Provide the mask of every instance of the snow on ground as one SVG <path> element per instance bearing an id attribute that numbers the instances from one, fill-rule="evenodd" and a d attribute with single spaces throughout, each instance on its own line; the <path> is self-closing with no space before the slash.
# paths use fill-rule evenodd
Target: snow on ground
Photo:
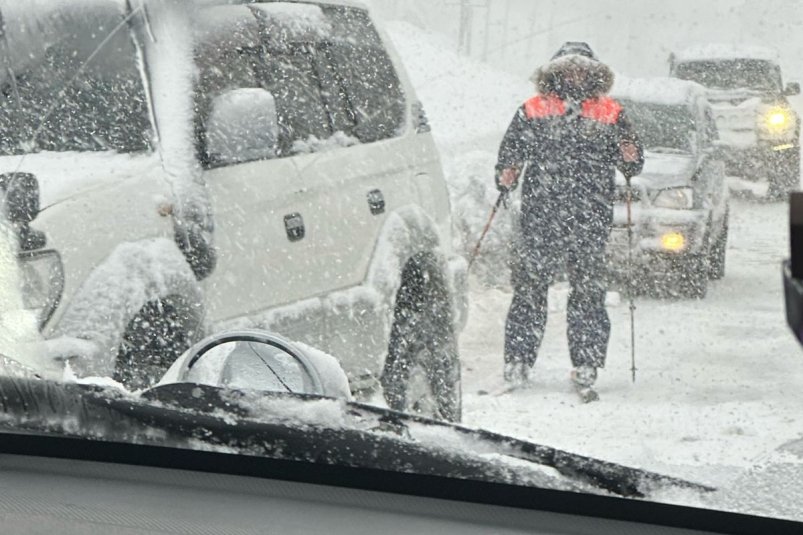
<path id="1" fill-rule="evenodd" d="M 502 390 L 502 353 L 505 317 L 511 298 L 504 261 L 512 223 L 505 212 L 491 230 L 472 279 L 470 320 L 461 337 L 465 423 L 580 453 L 724 487 L 733 486 L 779 447 L 803 436 L 803 350 L 798 347 L 785 322 L 780 263 L 788 255 L 787 210 L 784 204 L 762 204 L 749 199 L 764 195 L 765 184 L 733 179 L 730 184 L 745 193 L 732 201 L 726 279 L 712 284 L 707 299 L 699 301 L 637 299 L 636 324 L 637 383 L 631 383 L 629 304 L 608 299 L 613 328 L 608 364 L 598 381 L 601 402 L 581 406 L 570 386 L 565 307 L 566 288 L 558 286 L 551 291 L 550 321 L 530 388 L 501 395 L 488 394 Z M 407 24 L 393 23 L 389 32 L 411 72 L 411 78 L 430 116 L 451 191 L 453 214 L 469 249 L 484 223 L 496 195 L 492 175 L 498 143 L 514 109 L 532 90 L 527 82 L 453 54 L 439 38 Z M 742 501 L 718 494 L 710 507 L 736 507 L 745 512 L 763 500 Z M 772 511 L 772 493 L 765 493 L 761 512 Z M 801 517 L 800 506 L 794 504 L 784 512 Z"/>
<path id="2" fill-rule="evenodd" d="M 718 483 L 735 474 L 730 467 L 747 468 L 757 457 L 803 435 L 803 353 L 786 327 L 779 265 L 786 252 L 786 210 L 780 205 L 757 205 L 738 201 L 733 204 L 727 277 L 713 285 L 704 301 L 678 301 L 637 299 L 636 332 L 637 383 L 631 383 L 629 313 L 626 301 L 609 308 L 613 326 L 608 365 L 598 381 L 601 403 L 585 406 L 578 403 L 567 378 L 570 366 L 565 338 L 565 311 L 553 309 L 531 388 L 503 396 L 483 395 L 479 392 L 497 390 L 501 386 L 502 352 L 504 322 L 511 295 L 508 290 L 474 290 L 469 323 L 460 340 L 464 365 L 465 423 L 500 430 L 525 438 L 619 462 Z"/>

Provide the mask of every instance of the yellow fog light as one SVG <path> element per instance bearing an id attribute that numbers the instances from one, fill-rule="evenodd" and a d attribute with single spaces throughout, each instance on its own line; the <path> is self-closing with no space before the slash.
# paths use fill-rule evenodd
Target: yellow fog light
<path id="1" fill-rule="evenodd" d="M 791 110 L 781 107 L 773 107 L 766 110 L 761 116 L 759 127 L 765 132 L 769 134 L 779 134 L 790 130 L 795 127 L 795 118 Z"/>
<path id="2" fill-rule="evenodd" d="M 685 246 L 686 242 L 685 238 L 682 233 L 674 232 L 668 232 L 661 236 L 661 246 L 666 250 L 675 252 L 682 250 Z"/>
<path id="3" fill-rule="evenodd" d="M 787 119 L 787 115 L 782 111 L 773 111 L 768 115 L 767 120 L 768 125 L 772 127 L 782 127 L 786 123 Z"/>

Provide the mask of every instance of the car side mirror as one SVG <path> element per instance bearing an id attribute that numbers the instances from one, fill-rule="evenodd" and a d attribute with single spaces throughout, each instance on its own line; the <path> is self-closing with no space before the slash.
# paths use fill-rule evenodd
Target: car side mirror
<path id="1" fill-rule="evenodd" d="M 213 98 L 208 119 L 206 123 L 205 146 L 205 159 L 208 167 L 218 167 L 247 162 L 275 158 L 277 153 L 279 134 L 279 123 L 275 99 L 271 93 L 263 89 L 255 88 L 243 88 L 226 92 Z"/>
<path id="2" fill-rule="evenodd" d="M 212 335 L 197 343 L 176 360 L 160 381 L 160 385 L 181 384 L 200 384 L 218 388 L 252 391 L 270 393 L 308 395 L 348 399 L 352 397 L 347 376 L 335 358 L 309 347 L 293 343 L 277 335 L 261 330 L 231 330 Z"/>
<path id="3" fill-rule="evenodd" d="M 783 93 L 787 96 L 793 96 L 801 94 L 801 88 L 800 83 L 796 82 L 791 82 L 787 84 L 787 85 Z"/>
<path id="4" fill-rule="evenodd" d="M 803 192 L 791 192 L 789 210 L 790 216 L 790 241 L 791 255 L 790 260 L 784 262 L 782 268 L 784 287 L 787 322 L 800 343 L 803 344 Z"/>

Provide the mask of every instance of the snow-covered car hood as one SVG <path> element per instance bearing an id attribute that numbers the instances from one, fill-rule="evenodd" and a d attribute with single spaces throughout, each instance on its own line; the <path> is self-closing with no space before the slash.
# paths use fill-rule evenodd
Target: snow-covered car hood
<path id="1" fill-rule="evenodd" d="M 646 151 L 644 169 L 637 179 L 648 189 L 661 189 L 689 185 L 694 174 L 696 166 L 695 157 L 691 154 L 669 154 Z"/>
<path id="2" fill-rule="evenodd" d="M 40 205 L 42 210 L 68 199 L 84 194 L 95 189 L 109 187 L 124 180 L 136 177 L 163 173 L 159 158 L 155 153 L 141 154 L 123 154 L 111 152 L 45 152 L 20 156 L 0 156 L 0 173 L 17 172 L 25 172 L 34 174 L 39 182 L 41 198 Z"/>

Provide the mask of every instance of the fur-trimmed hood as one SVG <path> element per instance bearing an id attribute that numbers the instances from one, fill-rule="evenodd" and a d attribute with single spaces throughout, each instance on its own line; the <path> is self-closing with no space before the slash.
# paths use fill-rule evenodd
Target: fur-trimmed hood
<path id="1" fill-rule="evenodd" d="M 584 87 L 579 92 L 585 98 L 595 98 L 608 93 L 612 88 L 615 75 L 609 67 L 601 62 L 578 54 L 568 54 L 556 58 L 537 69 L 530 79 L 534 82 L 539 93 L 544 94 L 555 94 L 564 97 L 567 92 L 563 82 L 564 76 L 569 70 L 584 69 L 589 73 Z"/>

